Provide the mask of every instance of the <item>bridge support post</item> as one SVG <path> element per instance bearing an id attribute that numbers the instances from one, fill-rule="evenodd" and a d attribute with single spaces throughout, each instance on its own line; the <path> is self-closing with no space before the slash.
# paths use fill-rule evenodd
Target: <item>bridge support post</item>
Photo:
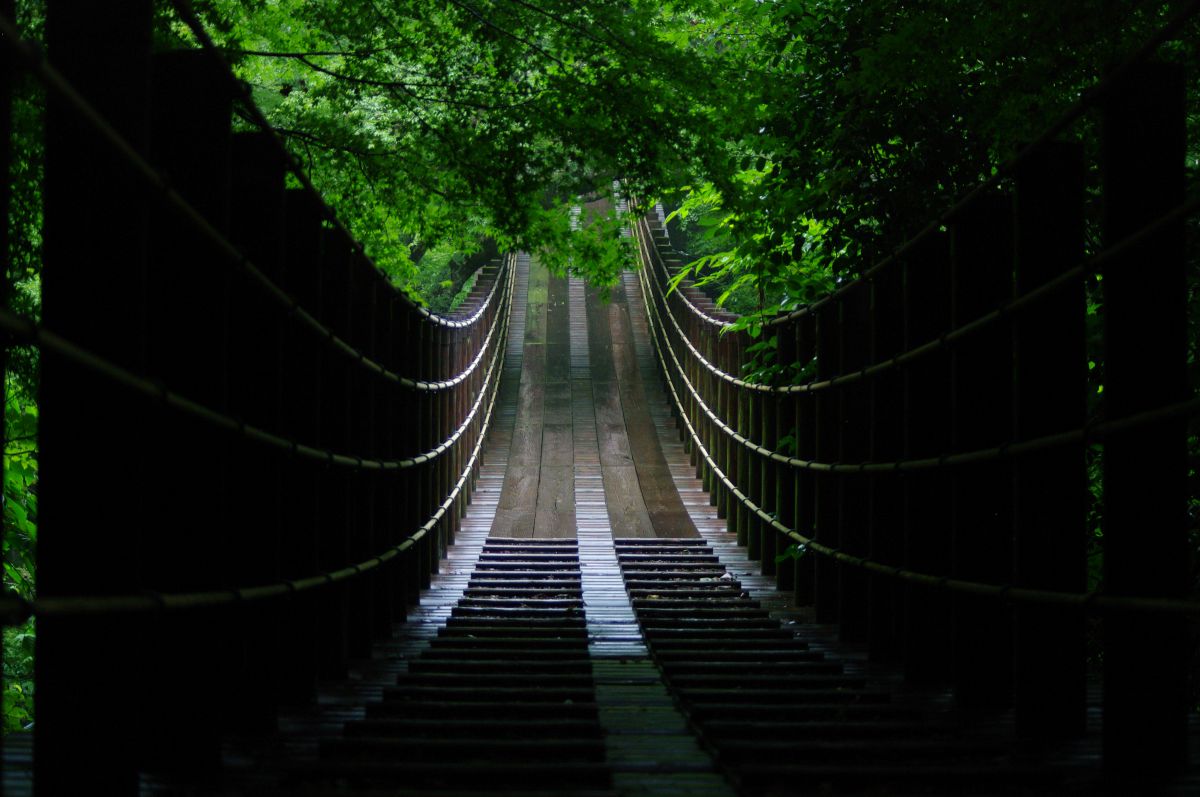
<path id="1" fill-rule="evenodd" d="M 1080 593 L 1086 588 L 1085 501 L 1087 487 L 1084 454 L 1081 445 L 1069 445 L 1017 459 L 1014 471 L 1014 582 L 1020 586 Z M 1086 372 L 1084 299 L 1082 285 L 1076 284 L 1024 313 L 1014 321 L 1015 406 L 1013 439 L 1024 440 L 1080 427 L 1084 421 Z M 1081 733 L 1085 716 L 1085 650 L 1083 618 L 1077 611 L 1038 605 L 1016 607 L 1015 694 L 1018 735 L 1031 739 L 1054 738 Z M 1015 289 L 1018 296 L 1037 287 L 1079 263 L 1083 252 L 1083 175 L 1080 149 L 1073 144 L 1053 144 L 1039 150 L 1023 163 L 1016 176 L 1015 215 Z"/>
<path id="2" fill-rule="evenodd" d="M 1005 486 L 1011 484 L 1011 463 L 1003 461 L 952 468 L 950 478 L 953 577 L 993 584 L 1008 583 L 1012 572 L 1011 511 Z M 989 448 L 1007 441 L 1011 428 L 1012 373 L 1011 328 L 1000 321 L 984 331 L 957 343 L 952 350 L 951 451 L 960 452 Z M 972 202 L 954 220 L 950 228 L 953 270 L 951 326 L 956 329 L 1006 303 L 1012 296 L 1013 223 L 1012 196 L 987 195 Z M 957 593 L 953 598 L 954 679 L 958 703 L 968 707 L 997 707 L 1012 703 L 1012 609 L 995 601 Z"/>
<path id="3" fill-rule="evenodd" d="M 889 564 L 900 564 L 903 560 L 903 498 L 900 476 L 893 472 L 866 476 L 870 484 L 867 553 L 869 559 Z M 903 456 L 904 401 L 903 375 L 890 368 L 871 380 L 869 457 L 873 461 L 896 461 Z M 882 362 L 896 355 L 904 338 L 903 295 L 903 273 L 898 264 L 875 275 L 871 280 L 871 362 Z M 872 575 L 868 583 L 868 647 L 870 658 L 879 661 L 897 661 L 900 657 L 901 622 L 904 615 L 903 602 L 907 593 L 895 579 Z"/>
<path id="4" fill-rule="evenodd" d="M 794 416 L 797 459 L 815 460 L 816 442 L 816 422 L 815 399 L 812 393 L 799 393 L 795 399 Z M 796 504 L 795 527 L 803 534 L 811 537 L 815 528 L 815 474 L 812 470 L 802 469 L 796 473 Z M 812 605 L 814 600 L 815 564 L 816 555 L 808 552 L 795 561 L 795 594 L 798 605 Z M 796 336 L 797 361 L 811 372 L 815 355 L 816 323 L 812 314 L 806 314 L 797 319 Z"/>
<path id="5" fill-rule="evenodd" d="M 757 462 L 760 473 L 760 487 L 758 503 L 767 510 L 779 515 L 781 509 L 777 492 L 778 484 L 778 467 L 777 463 L 756 455 Z M 778 441 L 779 437 L 776 408 L 777 400 L 773 395 L 760 393 L 758 397 L 759 411 L 761 419 L 761 439 L 764 446 L 772 450 L 779 450 Z M 761 572 L 765 575 L 775 575 L 776 571 L 775 557 L 778 549 L 778 532 L 770 523 L 760 522 L 761 540 L 760 544 Z"/>
<path id="6" fill-rule="evenodd" d="M 1104 440 L 1104 593 L 1182 599 L 1188 591 L 1186 420 L 1179 417 L 1111 435 Z M 1187 399 L 1185 229 L 1180 220 L 1109 261 L 1103 268 L 1105 327 L 1104 395 L 1109 419 L 1119 419 Z M 1185 623 L 1174 616 L 1112 613 L 1104 619 L 1104 753 L 1106 766 L 1119 774 L 1159 773 L 1175 769 L 1186 757 L 1188 635 Z M 1157 62 L 1136 67 L 1115 85 L 1103 108 L 1102 147 L 1105 206 L 1103 224 L 1105 246 L 1111 246 L 1184 203 L 1185 85 L 1182 68 Z"/>
<path id="7" fill-rule="evenodd" d="M 352 488 L 362 473 L 342 466 L 321 464 L 318 478 L 317 572 L 329 572 L 349 564 L 355 552 L 352 510 L 356 497 Z M 328 451 L 363 454 L 352 434 L 354 404 L 363 389 L 361 370 L 337 353 L 325 348 L 320 354 L 318 426 L 320 447 Z M 319 230 L 321 255 L 318 280 L 319 289 L 312 306 L 322 324 L 360 351 L 362 342 L 353 335 L 352 299 L 354 287 L 350 261 L 352 243 L 341 230 L 324 228 Z M 350 593 L 358 588 L 358 584 L 341 583 L 324 587 L 316 598 L 319 634 L 318 651 L 318 670 L 320 679 L 342 678 L 346 671 L 349 653 Z"/>
<path id="8" fill-rule="evenodd" d="M 934 339 L 948 327 L 950 316 L 950 282 L 949 239 L 944 233 L 933 232 L 915 248 L 905 261 L 905 348 L 910 349 Z M 908 472 L 901 479 L 904 500 L 904 564 L 912 570 L 935 574 L 949 572 L 949 514 L 946 504 L 947 477 L 941 470 Z M 938 351 L 905 368 L 905 459 L 936 456 L 946 452 L 949 439 L 949 413 L 951 389 L 948 354 Z M 905 677 L 911 681 L 924 684 L 948 682 L 951 670 L 950 612 L 947 597 L 920 586 L 907 587 L 904 645 Z"/>
<path id="9" fill-rule="evenodd" d="M 860 371 L 867 363 L 871 338 L 870 285 L 862 283 L 838 302 L 841 310 L 838 375 L 845 375 Z M 853 555 L 866 556 L 868 552 L 868 477 L 862 474 L 843 473 L 832 476 L 838 490 L 838 547 Z M 839 445 L 837 459 L 840 463 L 858 463 L 866 460 L 869 453 L 869 387 L 863 380 L 833 388 L 840 407 Z M 868 574 L 859 567 L 838 563 L 839 634 L 845 642 L 862 642 L 868 638 Z"/>
<path id="10" fill-rule="evenodd" d="M 282 571 L 284 578 L 303 578 L 319 571 L 322 470 L 328 466 L 291 456 L 283 475 L 283 519 L 285 539 Z M 288 437 L 315 445 L 321 440 L 321 354 L 311 346 L 309 334 L 292 322 L 285 328 L 283 368 L 283 424 Z M 285 195 L 286 245 L 283 288 L 304 308 L 320 307 L 320 274 L 322 259 L 322 212 L 315 198 L 300 189 L 288 189 Z M 314 700 L 319 667 L 318 593 L 291 597 L 282 634 L 289 667 L 280 674 L 287 703 L 300 706 Z"/>
<path id="11" fill-rule="evenodd" d="M 801 471 L 788 465 L 775 464 L 777 489 L 775 501 L 780 522 L 788 528 L 799 529 L 797 507 L 798 485 Z M 776 449 L 795 456 L 795 442 L 798 434 L 796 413 L 798 401 L 795 394 L 780 394 L 773 400 L 777 435 L 780 440 L 791 437 L 792 446 L 780 445 L 778 439 L 775 444 Z M 794 320 L 777 328 L 777 352 L 778 362 L 782 370 L 779 384 L 786 384 L 790 382 L 794 366 L 799 364 L 797 340 L 798 324 Z M 792 560 L 784 560 L 776 567 L 776 587 L 782 591 L 794 590 L 796 583 L 796 563 Z M 790 543 L 785 539 L 777 537 L 777 549 L 781 551 Z"/>
<path id="12" fill-rule="evenodd" d="M 241 537 L 231 526 L 226 507 L 226 464 L 232 449 L 229 436 L 214 433 L 208 424 L 164 406 L 149 413 L 148 451 L 142 479 L 148 517 L 154 520 L 138 544 L 149 587 L 162 592 L 180 592 L 232 585 L 229 551 Z M 223 413 L 228 410 L 228 292 L 231 267 L 195 227 L 169 208 L 155 208 L 151 215 L 150 253 L 146 282 L 147 319 L 144 334 L 148 372 L 175 391 Z M 181 774 L 215 770 L 219 764 L 219 735 L 225 678 L 232 675 L 232 639 L 222 618 L 204 613 L 164 616 L 154 622 L 140 722 L 146 769 Z M 207 52 L 182 51 L 155 55 L 152 65 L 151 160 L 181 196 L 221 234 L 228 232 L 232 101 L 233 83 Z"/>
<path id="13" fill-rule="evenodd" d="M 230 291 L 229 399 L 231 415 L 265 428 L 274 427 L 282 416 L 281 345 L 284 325 L 290 322 L 244 276 L 235 272 Z M 235 441 L 229 468 L 229 516 L 238 519 L 238 553 L 233 562 L 235 582 L 241 586 L 273 583 L 281 577 L 281 476 L 285 463 L 281 453 L 244 438 Z M 232 142 L 231 240 L 274 282 L 281 283 L 284 245 L 284 204 L 285 162 L 278 143 L 267 133 L 236 133 Z M 229 701 L 241 707 L 228 717 L 237 729 L 255 734 L 275 731 L 279 696 L 277 672 L 285 665 L 279 653 L 282 604 L 273 602 L 244 608 L 233 619 L 241 650 Z"/>
<path id="14" fill-rule="evenodd" d="M 815 540 L 835 548 L 838 543 L 838 487 L 835 475 L 819 471 L 814 478 L 814 500 Z M 816 311 L 816 333 L 815 348 L 817 361 L 815 377 L 820 381 L 835 376 L 839 352 L 839 304 L 828 303 Z M 823 390 L 815 394 L 815 459 L 822 462 L 831 462 L 837 459 L 840 423 L 838 400 L 831 390 Z M 839 565 L 827 556 L 814 555 L 814 594 L 815 620 L 820 623 L 837 622 L 837 610 Z"/>
<path id="15" fill-rule="evenodd" d="M 146 407 L 112 382 L 81 369 L 48 351 L 41 358 L 38 597 L 126 593 L 146 583 L 129 541 L 141 536 L 140 492 L 129 484 L 138 472 L 142 437 L 128 430 L 138 429 Z M 42 284 L 44 324 L 65 338 L 86 343 L 91 352 L 137 372 L 144 368 L 143 351 L 131 342 L 140 339 L 146 304 L 141 290 L 145 267 L 148 195 L 127 164 L 88 130 L 68 103 L 51 93 L 47 100 L 44 196 L 45 242 Z M 140 651 L 140 624 L 127 618 L 77 619 L 45 617 L 38 621 L 36 647 L 35 793 L 40 797 L 81 794 L 136 795 L 135 724 L 127 702 L 137 688 L 142 661 L 99 651 Z M 47 0 L 46 41 L 50 62 L 134 148 L 145 155 L 148 145 L 149 60 L 152 10 L 149 0 L 110 4 Z M 105 509 L 124 502 L 118 523 L 104 523 Z M 91 190 L 80 190 L 79 177 L 86 174 Z M 129 431 L 128 437 L 114 440 L 114 430 Z"/>

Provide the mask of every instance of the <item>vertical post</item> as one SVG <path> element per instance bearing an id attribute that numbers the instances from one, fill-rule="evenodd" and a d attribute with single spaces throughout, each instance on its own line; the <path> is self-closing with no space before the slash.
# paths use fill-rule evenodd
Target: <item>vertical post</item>
<path id="1" fill-rule="evenodd" d="M 51 93 L 47 100 L 44 269 L 42 279 L 44 324 L 67 339 L 85 344 L 94 353 L 137 372 L 144 366 L 142 350 L 133 342 L 142 338 L 147 196 L 124 161 L 90 133 L 70 104 Z M 129 592 L 144 583 L 135 558 L 123 542 L 140 533 L 140 515 L 127 483 L 139 466 L 138 437 L 113 445 L 112 429 L 137 429 L 146 407 L 120 388 L 48 352 L 41 359 L 38 590 L 42 598 Z M 114 656 L 96 656 L 99 650 L 139 650 L 139 626 L 127 620 L 44 618 L 38 622 L 36 653 L 35 793 L 41 797 L 74 794 L 132 795 L 137 793 L 137 774 L 131 740 L 137 727 L 127 707 L 138 686 L 138 665 Z M 47 0 L 46 41 L 50 62 L 137 151 L 147 150 L 151 2 L 139 0 L 118 4 L 95 4 Z M 129 498 L 128 526 L 119 540 L 96 532 L 96 508 L 110 504 L 114 495 Z M 94 191 L 79 190 L 80 174 L 87 174 Z"/>
<path id="2" fill-rule="evenodd" d="M 778 500 L 778 462 L 756 455 L 760 472 L 759 491 L 756 499 L 760 506 L 779 517 L 781 510 Z M 779 446 L 778 441 L 779 437 L 777 409 L 777 396 L 772 393 L 758 393 L 761 444 L 772 450 L 778 450 Z M 779 547 L 779 533 L 770 523 L 760 522 L 761 536 L 760 550 L 761 560 L 761 572 L 765 575 L 775 575 L 776 571 L 775 557 Z"/>
<path id="3" fill-rule="evenodd" d="M 1014 582 L 1021 586 L 1076 592 L 1086 588 L 1085 503 L 1087 488 L 1083 447 L 1077 443 L 1017 459 L 1014 469 Z M 1086 373 L 1084 300 L 1082 284 L 1075 284 L 1017 318 L 1014 323 L 1015 393 L 1014 439 L 1021 440 L 1078 428 L 1084 422 Z M 1083 618 L 1075 611 L 1024 605 L 1015 609 L 1015 699 L 1018 734 L 1029 739 L 1053 738 L 1082 732 L 1085 714 L 1085 647 Z M 1016 175 L 1015 233 L 1016 251 L 1015 291 L 1019 296 L 1079 263 L 1083 249 L 1083 175 L 1080 149 L 1072 144 L 1053 144 L 1026 160 Z"/>
<path id="4" fill-rule="evenodd" d="M 775 504 L 778 508 L 779 520 L 786 528 L 797 529 L 797 503 L 799 471 L 790 465 L 778 464 L 776 477 L 777 491 Z M 796 413 L 798 401 L 795 394 L 778 394 L 775 400 L 776 428 L 777 433 L 776 448 L 786 453 L 794 455 L 797 434 Z M 778 328 L 777 356 L 781 371 L 780 386 L 793 383 L 795 366 L 799 365 L 799 349 L 797 343 L 798 325 L 797 321 L 789 321 Z M 796 567 L 794 562 L 785 560 L 776 568 L 776 587 L 781 591 L 794 589 L 796 581 Z M 779 540 L 778 547 L 781 552 L 789 544 L 786 540 Z M 778 441 L 787 438 L 792 440 L 792 446 L 784 446 Z"/>
<path id="5" fill-rule="evenodd" d="M 412 417 L 421 418 L 422 395 L 409 389 L 401 400 L 394 400 L 391 411 L 403 413 L 397 427 L 397 456 L 406 457 L 418 449 L 420 429 L 410 421 Z M 421 509 L 422 468 L 418 466 L 402 472 L 398 491 L 403 495 L 400 505 L 401 535 L 407 538 L 417 531 Z M 417 313 L 409 306 L 403 309 L 404 345 L 397 360 L 398 372 L 407 375 L 419 375 L 421 358 L 420 323 Z M 407 607 L 415 605 L 419 596 L 420 578 L 418 567 L 420 544 L 405 551 L 402 565 L 402 601 L 407 615 Z"/>
<path id="6" fill-rule="evenodd" d="M 138 544 L 149 587 L 166 593 L 231 585 L 226 547 L 240 536 L 229 528 L 225 504 L 225 467 L 230 452 L 228 436 L 213 433 L 212 426 L 165 407 L 149 414 L 151 440 L 141 479 L 154 523 Z M 179 393 L 221 412 L 228 408 L 227 372 L 228 292 L 231 267 L 192 225 L 167 208 L 151 213 L 150 256 L 146 280 L 147 324 L 145 332 L 148 372 Z M 156 623 L 141 724 L 147 769 L 180 773 L 215 769 L 219 764 L 220 696 L 226 692 L 220 678 L 230 657 L 230 634 L 213 614 L 165 616 Z M 152 61 L 151 159 L 186 201 L 220 231 L 228 230 L 232 96 L 232 82 L 210 55 L 196 50 L 157 54 Z"/>
<path id="7" fill-rule="evenodd" d="M 903 561 L 903 498 L 900 476 L 894 473 L 870 475 L 869 508 L 867 552 L 871 560 L 898 566 Z M 872 462 L 891 462 L 903 457 L 903 431 L 905 427 L 904 380 L 902 373 L 891 368 L 873 378 L 870 389 L 870 430 L 869 457 Z M 876 363 L 887 361 L 899 353 L 904 338 L 903 271 L 900 264 L 894 264 L 871 278 L 871 360 Z M 901 625 L 907 593 L 896 579 L 876 576 L 870 579 L 868 586 L 868 652 L 872 661 L 897 662 L 901 656 Z"/>
<path id="8" fill-rule="evenodd" d="M 937 338 L 947 330 L 950 318 L 950 280 L 948 236 L 935 231 L 917 245 L 905 265 L 905 349 L 910 349 Z M 942 470 L 909 472 L 901 481 L 904 498 L 904 564 L 911 569 L 932 574 L 947 574 L 950 569 L 948 511 L 945 501 L 947 478 Z M 950 390 L 948 354 L 940 350 L 909 365 L 905 373 L 905 459 L 942 455 L 948 450 Z M 903 639 L 906 680 L 921 684 L 940 683 L 950 679 L 950 615 L 948 595 L 923 587 L 908 587 Z"/>
<path id="9" fill-rule="evenodd" d="M 751 390 L 743 390 L 747 409 L 745 437 L 755 443 L 762 444 L 761 393 Z M 746 473 L 742 489 L 744 494 L 757 504 L 760 500 L 762 472 L 760 455 L 742 446 L 746 454 Z M 764 525 L 756 513 L 748 511 L 746 524 L 747 556 L 750 561 L 758 560 L 762 557 L 761 545 Z"/>
<path id="10" fill-rule="evenodd" d="M 997 585 L 1011 582 L 1011 509 L 1005 491 L 997 487 L 1011 483 L 1011 466 L 1008 460 L 953 469 L 951 475 L 952 576 Z M 1000 445 L 1008 439 L 1011 425 L 1012 372 L 1011 331 L 1008 322 L 999 322 L 954 346 L 952 353 L 953 385 L 951 450 L 972 451 Z M 964 209 L 951 226 L 953 274 L 952 326 L 959 327 L 1005 304 L 1011 298 L 1013 237 L 1012 197 L 987 194 Z M 954 675 L 957 701 L 967 707 L 995 707 L 1010 704 L 1012 684 L 1012 615 L 1008 606 L 962 594 L 954 596 Z"/>
<path id="11" fill-rule="evenodd" d="M 838 375 L 845 375 L 860 371 L 867 362 L 870 339 L 870 285 L 862 282 L 839 303 L 841 308 Z M 869 386 L 861 381 L 834 388 L 835 398 L 839 403 L 839 463 L 856 463 L 865 461 L 869 454 Z M 866 556 L 868 552 L 868 493 L 866 477 L 862 474 L 842 474 L 833 476 L 839 499 L 837 539 L 839 548 L 853 555 Z M 868 627 L 867 574 L 862 568 L 838 563 L 838 602 L 839 632 L 841 640 L 855 642 L 866 641 Z"/>
<path id="12" fill-rule="evenodd" d="M 284 578 L 303 578 L 317 573 L 320 559 L 319 545 L 320 493 L 324 465 L 292 455 L 283 474 L 283 524 L 287 537 L 281 570 Z M 316 342 L 289 317 L 285 334 L 283 366 L 283 427 L 285 435 L 313 446 L 321 439 L 321 357 Z M 311 313 L 320 305 L 320 275 L 322 259 L 322 210 L 314 197 L 300 189 L 288 189 L 285 194 L 286 244 L 283 288 Z M 310 593 L 291 598 L 283 634 L 287 660 L 292 664 L 280 674 L 288 704 L 306 704 L 314 698 L 319 668 L 317 600 L 322 596 Z"/>
<path id="13" fill-rule="evenodd" d="M 827 303 L 816 312 L 816 380 L 825 380 L 835 375 L 838 361 L 840 308 L 838 300 Z M 815 395 L 815 460 L 826 463 L 837 460 L 840 420 L 838 398 L 829 390 L 821 390 Z M 836 475 L 820 472 L 814 478 L 814 501 L 815 539 L 823 544 L 837 547 L 838 512 Z M 837 620 L 838 580 L 838 566 L 832 559 L 814 553 L 814 602 L 817 623 L 829 623 Z"/>
<path id="14" fill-rule="evenodd" d="M 229 406 L 233 416 L 263 428 L 278 429 L 282 411 L 280 357 L 282 326 L 288 322 L 278 308 L 263 296 L 243 273 L 234 273 L 230 289 Z M 272 281 L 281 282 L 284 241 L 284 202 L 285 162 L 279 144 L 266 133 L 235 134 L 232 146 L 231 239 Z M 229 516 L 239 518 L 242 531 L 234 564 L 234 581 L 240 585 L 272 583 L 280 578 L 282 459 L 279 452 L 244 438 L 236 440 L 229 468 Z M 276 673 L 284 664 L 279 654 L 280 603 L 274 602 L 244 608 L 234 620 L 241 647 L 240 664 L 227 705 L 238 707 L 228 714 L 239 729 L 253 733 L 268 733 L 275 729 L 278 694 Z"/>
<path id="15" fill-rule="evenodd" d="M 1187 496 L 1186 421 L 1182 417 L 1108 436 L 1104 445 L 1104 589 L 1107 594 L 1184 598 L 1189 587 L 1186 505 Z M 1103 272 L 1105 327 L 1104 395 L 1109 418 L 1117 419 L 1187 399 L 1185 227 L 1180 220 L 1109 262 Z M 1122 774 L 1163 772 L 1176 768 L 1186 757 L 1188 628 L 1179 617 L 1113 614 L 1105 618 L 1104 756 L 1106 765 Z M 1109 247 L 1184 203 L 1185 87 L 1182 68 L 1156 62 L 1135 68 L 1113 88 L 1103 109 L 1104 242 Z"/>
<path id="16" fill-rule="evenodd" d="M 797 458 L 810 461 L 816 459 L 817 417 L 815 395 L 807 392 L 798 395 L 795 404 L 796 449 Z M 798 470 L 796 492 L 796 527 L 802 534 L 812 537 L 816 523 L 816 476 L 811 469 Z M 797 347 L 798 361 L 806 367 L 804 381 L 810 381 L 815 378 L 813 365 L 816 354 L 816 319 L 811 312 L 800 317 L 797 324 Z M 801 605 L 810 605 L 814 602 L 816 554 L 809 553 L 796 560 L 795 584 L 796 602 Z"/>
<path id="17" fill-rule="evenodd" d="M 346 566 L 351 556 L 350 488 L 358 474 L 345 467 L 322 463 L 315 466 L 318 470 L 317 572 L 327 572 Z M 361 453 L 350 434 L 358 366 L 338 352 L 325 348 L 320 353 L 319 447 L 326 450 L 355 455 Z M 352 323 L 350 309 L 353 282 L 349 266 L 351 243 L 340 230 L 325 228 L 320 230 L 322 255 L 316 305 L 309 308 L 327 328 L 357 349 L 361 343 L 350 332 Z M 345 583 L 328 586 L 315 596 L 319 631 L 318 654 L 319 677 L 330 680 L 344 677 L 348 663 L 349 593 L 354 585 Z"/>

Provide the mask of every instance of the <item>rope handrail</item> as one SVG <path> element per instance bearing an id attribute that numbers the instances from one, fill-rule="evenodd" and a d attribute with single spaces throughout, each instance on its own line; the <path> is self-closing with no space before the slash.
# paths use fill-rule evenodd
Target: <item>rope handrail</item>
<path id="1" fill-rule="evenodd" d="M 294 318 L 331 348 L 377 376 L 406 388 L 424 392 L 435 392 L 452 387 L 460 382 L 453 379 L 441 382 L 420 380 L 398 374 L 377 362 L 336 334 L 305 309 L 286 291 L 276 284 L 202 214 L 173 189 L 163 175 L 139 154 L 128 141 L 97 112 L 56 69 L 49 65 L 36 45 L 21 38 L 12 22 L 0 15 L 0 35 L 9 38 L 7 44 L 41 83 L 68 103 L 79 118 L 85 122 L 99 138 L 118 153 L 135 175 L 161 196 L 168 206 L 190 225 L 228 262 L 241 269 L 255 286 L 282 308 L 287 316 Z M 468 328 L 482 318 L 494 297 L 498 284 L 508 276 L 506 271 L 498 275 L 485 300 L 472 316 L 462 320 L 442 319 L 438 325 L 455 328 Z"/>
<path id="2" fill-rule="evenodd" d="M 695 318 L 703 322 L 721 329 L 728 329 L 733 323 L 710 316 L 697 306 L 685 293 L 677 289 L 672 292 L 678 296 L 686 305 Z M 652 243 L 650 247 L 652 254 L 669 278 L 670 276 L 668 268 L 657 245 Z M 648 227 L 648 222 L 643 215 L 637 223 L 644 224 Z"/>
<path id="3" fill-rule="evenodd" d="M 668 371 L 661 349 L 663 345 L 655 328 L 651 327 L 654 348 L 678 415 L 684 424 L 696 450 L 715 476 L 746 509 L 781 535 L 806 548 L 836 561 L 875 573 L 931 588 L 1018 603 L 1072 607 L 1088 612 L 1102 612 L 1117 611 L 1172 614 L 1200 618 L 1200 602 L 1168 598 L 1108 595 L 1097 592 L 1080 593 L 1038 589 L 1004 584 L 1000 585 L 935 575 L 882 563 L 829 546 L 786 526 L 742 492 L 717 464 L 691 423 Z M 643 283 L 643 299 L 649 313 L 649 300 Z"/>
<path id="4" fill-rule="evenodd" d="M 728 373 L 706 359 L 684 334 L 672 312 L 668 314 L 694 358 L 716 377 L 736 387 L 761 393 L 784 394 L 797 394 L 817 392 L 853 383 L 906 366 L 931 354 L 949 347 L 1045 300 L 1079 280 L 1096 273 L 1109 262 L 1161 232 L 1167 227 L 1185 219 L 1200 210 L 1200 194 L 1182 203 L 1153 222 L 1093 254 L 1082 263 L 998 307 L 925 343 L 881 361 L 848 373 L 792 385 L 772 385 L 750 382 Z M 652 281 L 658 295 L 667 298 L 657 278 Z M 677 295 L 691 307 L 695 307 L 677 290 L 671 295 Z M 646 249 L 654 254 L 656 247 L 648 242 Z M 865 279 L 854 287 L 865 288 Z M 640 219 L 638 224 L 646 224 L 645 219 Z"/>
<path id="5" fill-rule="evenodd" d="M 1067 445 L 1088 443 L 1112 434 L 1195 414 L 1200 411 L 1200 398 L 1195 398 L 1151 409 L 1118 419 L 1092 422 L 1079 428 L 1020 441 L 1010 442 L 987 448 L 930 457 L 881 462 L 832 463 L 801 459 L 776 452 L 749 439 L 730 426 L 709 407 L 688 377 L 671 344 L 667 342 L 666 348 L 677 373 L 698 407 L 709 419 L 715 427 L 736 443 L 763 458 L 799 469 L 825 473 L 846 474 L 872 474 L 916 471 L 985 463 L 1020 456 Z M 656 305 L 650 300 L 654 325 L 665 342 L 670 336 Z M 684 343 L 688 342 L 676 324 L 676 330 Z"/>
<path id="6" fill-rule="evenodd" d="M 251 587 L 175 593 L 148 592 L 123 595 L 70 596 L 28 599 L 12 596 L 0 597 L 0 625 L 16 625 L 31 617 L 78 617 L 125 614 L 140 614 L 216 608 L 280 598 L 349 580 L 386 565 L 411 548 L 432 531 L 454 504 L 470 476 L 482 450 L 493 415 L 499 391 L 492 385 L 491 396 L 477 442 L 456 483 L 443 502 L 424 524 L 398 544 L 366 560 L 336 570 L 298 579 L 288 579 Z M 504 347 L 500 347 L 502 364 Z"/>
<path id="7" fill-rule="evenodd" d="M 202 47 L 222 68 L 228 76 L 234 91 L 242 101 L 252 120 L 261 130 L 268 133 L 276 143 L 289 170 L 307 191 L 319 204 L 327 220 L 353 241 L 354 237 L 326 202 L 293 154 L 287 148 L 279 134 L 254 101 L 248 87 L 234 75 L 220 47 L 216 45 L 198 17 L 190 0 L 170 0 L 176 12 L 196 37 Z M 461 328 L 472 325 L 479 314 L 463 319 L 457 319 L 433 312 L 415 302 L 406 292 L 395 288 L 377 266 L 374 270 L 382 283 L 392 290 L 399 299 L 433 325 L 449 328 Z M 358 243 L 360 253 L 363 247 Z"/>
<path id="8" fill-rule="evenodd" d="M 499 373 L 496 366 L 503 361 L 503 345 L 494 347 L 484 386 L 465 420 L 445 441 L 429 451 L 413 457 L 395 460 L 381 460 L 344 454 L 307 445 L 243 422 L 170 390 L 154 380 L 142 377 L 43 328 L 35 321 L 0 309 L 0 328 L 15 339 L 55 353 L 112 381 L 222 429 L 239 434 L 247 438 L 302 457 L 342 467 L 366 470 L 387 471 L 402 470 L 434 460 L 447 451 L 461 437 L 476 415 L 482 399 Z M 501 309 L 503 334 L 508 331 L 510 298 L 506 297 L 505 307 Z"/>

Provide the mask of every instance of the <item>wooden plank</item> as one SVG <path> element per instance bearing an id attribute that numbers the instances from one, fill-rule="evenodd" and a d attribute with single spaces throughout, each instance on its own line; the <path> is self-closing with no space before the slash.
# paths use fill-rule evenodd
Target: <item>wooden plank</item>
<path id="1" fill-rule="evenodd" d="M 542 467 L 553 467 L 570 466 L 574 464 L 573 423 L 545 423 L 542 429 L 542 454 L 541 463 Z"/>
<path id="2" fill-rule="evenodd" d="M 698 532 L 673 482 L 654 422 L 650 414 L 647 393 L 642 381 L 634 339 L 631 313 L 643 311 L 642 305 L 630 302 L 623 285 L 618 285 L 612 292 L 612 305 L 607 315 L 612 343 L 611 352 L 617 379 L 626 437 L 638 480 L 638 489 L 655 535 L 662 537 L 698 536 Z"/>
<path id="3" fill-rule="evenodd" d="M 536 517 L 533 532 L 534 537 L 572 538 L 576 537 L 576 522 L 573 465 L 551 465 L 543 461 L 538 488 Z"/>
<path id="4" fill-rule="evenodd" d="M 543 380 L 545 349 L 547 270 L 533 262 L 529 272 L 521 374 L 517 391 L 515 415 L 509 449 L 508 466 L 499 498 L 492 533 L 497 536 L 528 537 L 534 534 L 540 474 L 543 428 L 544 398 Z"/>
<path id="5" fill-rule="evenodd" d="M 598 443 L 601 464 L 605 466 L 626 466 L 634 464 L 626 434 L 625 421 L 618 386 L 613 382 L 593 382 L 593 392 Z"/>
<path id="6" fill-rule="evenodd" d="M 492 534 L 501 537 L 528 537 L 533 535 L 540 477 L 539 468 L 535 466 L 518 466 L 510 463 L 507 469 L 492 528 Z"/>
<path id="7" fill-rule="evenodd" d="M 634 537 L 655 537 L 654 528 L 642 496 L 635 466 L 602 466 L 601 469 L 611 529 L 615 538 Z"/>

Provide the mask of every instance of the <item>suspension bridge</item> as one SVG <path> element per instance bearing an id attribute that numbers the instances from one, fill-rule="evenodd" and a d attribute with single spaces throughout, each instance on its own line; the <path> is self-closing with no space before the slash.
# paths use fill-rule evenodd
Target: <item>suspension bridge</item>
<path id="1" fill-rule="evenodd" d="M 483 247 L 471 296 L 454 314 L 434 315 L 394 290 L 268 130 L 232 132 L 233 109 L 257 113 L 211 46 L 192 52 L 151 53 L 149 1 L 93 6 L 48 2 L 46 58 L 4 19 L 6 98 L 17 72 L 31 74 L 47 92 L 43 318 L 0 312 L 7 345 L 41 349 L 38 598 L 0 600 L 5 623 L 37 617 L 37 714 L 32 734 L 4 737 L 5 794 L 654 795 L 1197 793 L 1192 652 L 1198 604 L 1190 599 L 1187 432 L 1197 407 L 1187 375 L 1187 231 L 1196 211 L 1195 188 L 1185 183 L 1185 76 L 1154 54 L 1187 20 L 1182 15 L 969 195 L 892 254 L 818 301 L 764 323 L 753 338 L 687 280 L 662 207 L 627 196 L 636 264 L 605 299 L 577 278 L 553 274 L 526 254 Z M 1102 591 L 1087 588 L 1087 449 L 1103 449 L 1105 574 Z M 1085 282 L 1099 275 L 1104 285 L 1104 408 L 1088 417 Z M 758 341 L 769 341 L 779 375 L 763 382 L 743 378 Z M 1102 129 L 1103 151 L 1088 154 L 1065 134 L 1084 119 Z M 1099 205 L 1102 243 L 1085 247 L 1085 218 Z"/>

